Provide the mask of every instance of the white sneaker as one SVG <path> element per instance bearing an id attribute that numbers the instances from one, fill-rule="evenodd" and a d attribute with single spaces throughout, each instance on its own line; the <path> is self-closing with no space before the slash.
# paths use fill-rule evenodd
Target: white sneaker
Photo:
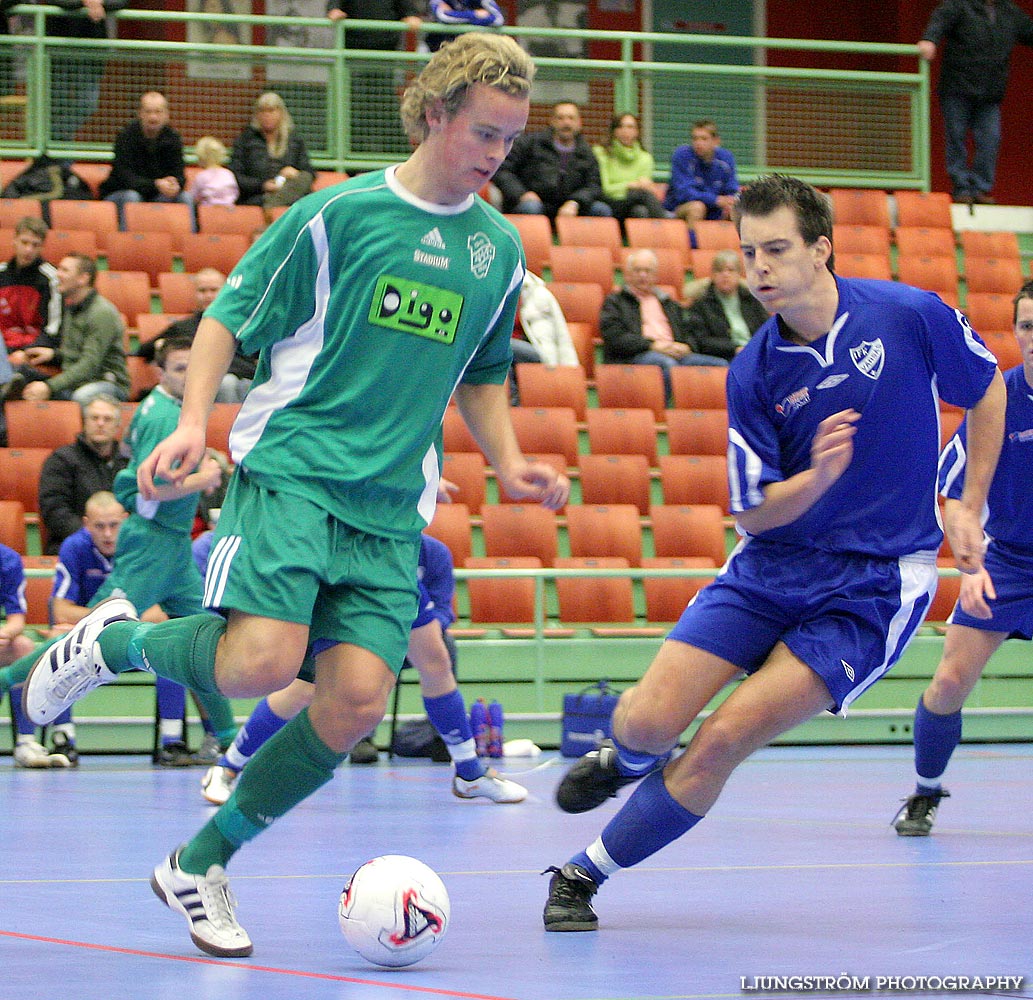
<path id="1" fill-rule="evenodd" d="M 72 764 L 66 755 L 59 753 L 50 753 L 45 747 L 35 740 L 17 742 L 14 752 L 14 758 L 17 765 L 21 767 L 34 769 L 69 768 Z"/>
<path id="2" fill-rule="evenodd" d="M 91 690 L 115 679 L 116 675 L 107 668 L 96 641 L 103 628 L 116 621 L 138 621 L 136 610 L 130 602 L 122 598 L 114 598 L 97 606 L 63 638 L 46 649 L 29 673 L 23 688 L 23 712 L 37 725 L 46 725 Z"/>
<path id="3" fill-rule="evenodd" d="M 215 805 L 221 806 L 229 799 L 239 772 L 227 767 L 216 765 L 209 768 L 205 773 L 201 782 L 202 795 L 209 802 Z"/>
<path id="4" fill-rule="evenodd" d="M 470 782 L 456 775 L 453 776 L 452 789 L 454 795 L 462 799 L 487 798 L 496 803 L 503 804 L 522 802 L 528 794 L 526 788 L 508 779 L 502 778 L 494 769 L 490 768 L 485 774 Z"/>
<path id="5" fill-rule="evenodd" d="M 205 876 L 189 874 L 180 869 L 178 861 L 181 850 L 177 849 L 172 855 L 155 868 L 150 881 L 153 892 L 170 908 L 185 915 L 189 924 L 191 939 L 200 950 L 215 957 L 245 957 L 253 952 L 252 942 L 244 929 L 238 924 L 234 915 L 236 904 L 223 868 L 217 865 L 211 866 Z"/>

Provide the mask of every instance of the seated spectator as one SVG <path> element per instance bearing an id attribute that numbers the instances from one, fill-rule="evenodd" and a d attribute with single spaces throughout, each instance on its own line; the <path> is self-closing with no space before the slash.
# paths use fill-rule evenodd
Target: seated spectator
<path id="1" fill-rule="evenodd" d="M 124 401 L 128 399 L 130 382 L 126 366 L 123 346 L 124 328 L 120 314 L 114 305 L 95 291 L 96 262 L 87 255 L 75 254 L 63 258 L 57 268 L 58 286 L 63 302 L 58 348 L 32 347 L 25 349 L 30 365 L 57 365 L 61 372 L 48 378 L 28 381 L 21 391 L 22 398 L 34 400 L 71 399 L 83 405 L 96 395 L 106 393 Z"/>
<path id="2" fill-rule="evenodd" d="M 749 291 L 744 279 L 743 265 L 739 252 L 732 250 L 721 250 L 714 255 L 712 267 L 712 278 L 699 282 L 687 283 L 683 293 L 683 300 L 688 307 L 687 318 L 691 324 L 700 349 L 705 353 L 730 360 L 742 349 L 756 331 L 770 316 Z M 690 289 L 690 284 L 700 286 Z"/>
<path id="3" fill-rule="evenodd" d="M 538 361 L 547 365 L 576 365 L 580 363 L 560 305 L 542 278 L 528 270 L 522 284 L 518 314 L 518 322 L 525 339 L 536 352 Z"/>
<path id="4" fill-rule="evenodd" d="M 670 369 L 675 366 L 690 365 L 726 366 L 728 362 L 721 358 L 698 353 L 699 347 L 679 303 L 655 287 L 659 264 L 654 251 L 641 249 L 629 254 L 624 272 L 624 287 L 606 296 L 600 314 L 600 329 L 605 363 L 636 364 L 653 364 L 661 367 L 667 399 L 672 399 Z"/>
<path id="5" fill-rule="evenodd" d="M 169 107 L 164 95 L 156 91 L 148 91 L 141 96 L 137 119 L 129 123 L 119 132 L 114 144 L 111 172 L 100 185 L 100 197 L 115 203 L 118 209 L 120 229 L 125 229 L 124 204 L 131 202 L 190 202 L 185 192 L 185 175 L 182 140 L 178 132 L 169 125 Z"/>
<path id="6" fill-rule="evenodd" d="M 441 24 L 462 25 L 469 25 L 481 27 L 501 27 L 505 22 L 504 14 L 495 0 L 430 0 L 429 4 L 430 8 L 431 20 Z M 436 52 L 444 42 L 451 40 L 456 35 L 444 33 L 426 33 L 426 44 L 429 51 Z"/>
<path id="7" fill-rule="evenodd" d="M 716 124 L 710 119 L 703 118 L 693 124 L 691 145 L 680 145 L 672 155 L 670 180 L 663 207 L 685 221 L 691 230 L 696 222 L 706 219 L 714 220 L 729 219 L 739 188 L 734 157 L 731 152 L 721 146 Z"/>
<path id="8" fill-rule="evenodd" d="M 550 217 L 586 215 L 611 216 L 613 210 L 603 201 L 598 161 L 581 133 L 580 111 L 572 102 L 560 102 L 554 106 L 549 129 L 519 135 L 495 177 L 494 184 L 501 196 L 502 212 L 523 214 L 544 214 Z"/>
<path id="9" fill-rule="evenodd" d="M 13 242 L 14 255 L 9 261 L 0 263 L 0 327 L 10 368 L 0 371 L 0 383 L 6 388 L 12 381 L 13 370 L 20 370 L 21 379 L 15 381 L 16 389 L 32 378 L 45 378 L 44 373 L 35 370 L 28 363 L 26 347 L 57 347 L 61 316 L 61 298 L 58 287 L 57 272 L 53 265 L 43 259 L 42 250 L 48 227 L 41 219 L 26 217 L 16 223 Z"/>
<path id="10" fill-rule="evenodd" d="M 613 116 L 610 127 L 610 141 L 608 145 L 595 145 L 593 150 L 599 165 L 603 197 L 621 224 L 629 217 L 642 218 L 664 218 L 666 214 L 653 189 L 654 158 L 641 146 L 639 121 L 632 113 Z"/>
<path id="11" fill-rule="evenodd" d="M 236 176 L 225 164 L 228 158 L 227 150 L 223 143 L 213 136 L 204 136 L 198 140 L 195 146 L 197 162 L 203 168 L 194 178 L 189 194 L 193 204 L 232 205 L 236 204 L 240 193 Z"/>
<path id="12" fill-rule="evenodd" d="M 40 473 L 39 495 L 40 515 L 45 530 L 47 554 L 57 554 L 63 541 L 82 527 L 87 502 L 95 493 L 112 490 L 115 475 L 128 465 L 128 456 L 120 445 L 122 411 L 119 402 L 110 395 L 97 395 L 83 407 L 83 430 L 74 442 L 57 449 L 45 461 Z"/>
<path id="13" fill-rule="evenodd" d="M 0 628 L 0 668 L 34 652 L 35 644 L 25 633 L 27 606 L 25 600 L 24 568 L 21 556 L 10 547 L 0 544 L 0 600 L 5 616 Z M 17 766 L 33 768 L 68 767 L 70 763 L 68 757 L 49 753 L 36 739 L 35 726 L 23 716 L 20 709 L 21 693 L 19 688 L 10 699 L 12 719 L 18 732 L 13 756 Z"/>
<path id="14" fill-rule="evenodd" d="M 303 139 L 294 127 L 293 120 L 281 97 L 273 92 L 265 92 L 257 98 L 251 123 L 238 137 L 234 144 L 229 166 L 236 177 L 240 190 L 239 203 L 272 207 L 292 204 L 311 190 L 315 175 Z"/>
<path id="15" fill-rule="evenodd" d="M 140 345 L 134 354 L 153 363 L 156 353 L 166 340 L 171 338 L 193 340 L 204 311 L 214 300 L 226 281 L 225 276 L 215 268 L 204 268 L 194 276 L 197 308 L 193 314 L 173 322 L 157 337 Z M 256 357 L 242 354 L 239 345 L 216 396 L 216 402 L 241 403 L 253 380 L 256 367 Z"/>
<path id="16" fill-rule="evenodd" d="M 513 359 L 509 379 L 510 401 L 513 406 L 519 405 L 519 390 L 516 375 L 516 365 L 526 363 L 554 365 L 576 365 L 580 363 L 559 304 L 543 279 L 527 270 L 521 289 L 520 303 L 511 345 Z"/>

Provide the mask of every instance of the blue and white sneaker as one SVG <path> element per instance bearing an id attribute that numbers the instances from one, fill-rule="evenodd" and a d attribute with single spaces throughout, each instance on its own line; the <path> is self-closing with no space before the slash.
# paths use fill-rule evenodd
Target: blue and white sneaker
<path id="1" fill-rule="evenodd" d="M 63 712 L 91 690 L 115 679 L 117 675 L 107 668 L 96 641 L 101 631 L 114 622 L 139 620 L 135 607 L 125 598 L 113 598 L 97 606 L 62 639 L 47 648 L 33 667 L 24 684 L 22 698 L 23 711 L 36 725 L 48 725 Z"/>
<path id="2" fill-rule="evenodd" d="M 154 869 L 150 882 L 153 891 L 169 908 L 186 916 L 194 944 L 205 953 L 217 957 L 246 957 L 253 952 L 252 943 L 247 933 L 235 919 L 236 901 L 229 888 L 229 882 L 222 867 L 212 865 L 204 876 L 187 873 L 179 866 L 179 849 Z"/>

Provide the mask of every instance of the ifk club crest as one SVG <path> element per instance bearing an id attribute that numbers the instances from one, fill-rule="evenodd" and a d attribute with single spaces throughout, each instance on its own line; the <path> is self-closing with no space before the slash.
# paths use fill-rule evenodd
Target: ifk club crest
<path id="1" fill-rule="evenodd" d="M 857 346 L 850 349 L 850 356 L 856 368 L 866 377 L 876 380 L 880 377 L 884 366 L 885 358 L 885 350 L 881 338 L 874 341 L 864 341 Z"/>
<path id="2" fill-rule="evenodd" d="M 496 248 L 484 233 L 478 232 L 468 237 L 468 246 L 471 256 L 471 270 L 474 276 L 481 280 L 487 275 L 496 252 Z"/>

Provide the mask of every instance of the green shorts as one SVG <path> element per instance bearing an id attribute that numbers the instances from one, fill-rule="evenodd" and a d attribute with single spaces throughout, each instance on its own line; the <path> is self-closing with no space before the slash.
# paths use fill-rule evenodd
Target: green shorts
<path id="1" fill-rule="evenodd" d="M 182 617 L 203 612 L 202 581 L 193 559 L 189 532 L 170 529 L 134 514 L 125 520 L 120 528 L 113 569 L 90 602 L 91 607 L 114 595 L 125 596 L 141 613 L 157 603 L 170 617 Z"/>
<path id="2" fill-rule="evenodd" d="M 375 653 L 397 674 L 402 667 L 409 640 L 410 628 L 418 610 L 417 569 L 420 544 L 419 536 L 405 541 L 365 533 L 342 523 L 305 498 L 267 489 L 239 470 L 231 480 L 216 529 L 209 560 L 204 595 L 206 608 L 236 611 L 310 626 L 309 644 L 350 643 Z"/>

